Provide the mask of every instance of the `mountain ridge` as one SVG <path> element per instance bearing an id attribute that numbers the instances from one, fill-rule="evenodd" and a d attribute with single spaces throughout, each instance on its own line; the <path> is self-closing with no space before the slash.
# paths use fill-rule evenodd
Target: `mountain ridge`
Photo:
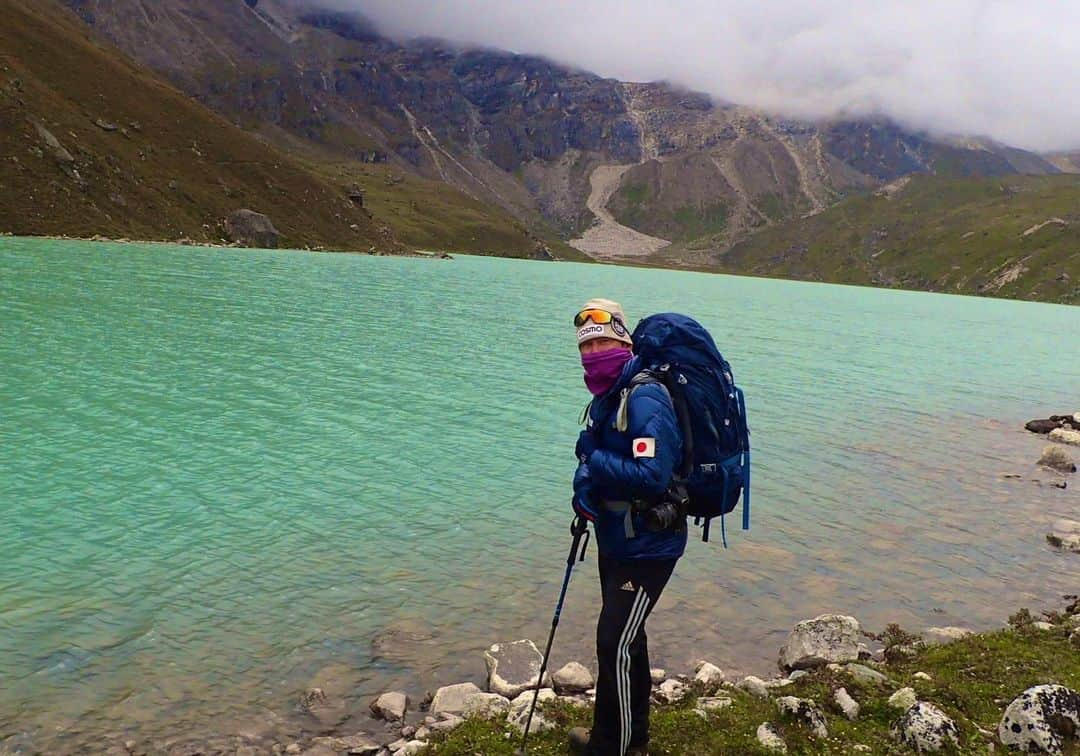
<path id="1" fill-rule="evenodd" d="M 419 176 L 451 185 L 472 198 L 498 206 L 531 229 L 577 239 L 599 219 L 589 208 L 592 172 L 603 166 L 631 165 L 611 196 L 613 217 L 637 231 L 667 239 L 659 231 L 684 239 L 697 228 L 704 232 L 700 245 L 722 251 L 766 226 L 820 210 L 849 195 L 881 186 L 911 172 L 941 172 L 959 176 L 990 176 L 1021 172 L 1054 173 L 1060 169 L 1038 155 L 980 139 L 974 146 L 912 133 L 883 120 L 840 120 L 812 123 L 767 114 L 663 83 L 623 83 L 539 57 L 423 39 L 399 43 L 384 37 L 364 17 L 293 0 L 222 0 L 202 4 L 187 0 L 161 0 L 151 6 L 142 0 L 64 0 L 101 33 L 215 109 L 268 136 L 284 132 L 346 157 L 363 160 L 372 155 Z M 625 190 L 641 185 L 657 202 L 635 212 Z"/>

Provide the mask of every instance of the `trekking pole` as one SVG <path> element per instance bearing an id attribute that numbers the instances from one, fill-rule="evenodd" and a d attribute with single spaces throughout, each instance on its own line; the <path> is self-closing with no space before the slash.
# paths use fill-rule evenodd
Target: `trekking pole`
<path id="1" fill-rule="evenodd" d="M 582 517 L 576 517 L 571 525 L 571 533 L 573 537 L 571 548 L 567 560 L 567 566 L 558 601 L 552 621 L 551 628 L 528 716 L 527 718 L 520 748 L 515 752 L 515 756 L 525 756 L 528 737 L 540 690 L 542 686 L 547 667 L 554 638 L 559 621 L 573 568 L 577 561 L 584 561 L 589 535 L 587 522 Z"/>

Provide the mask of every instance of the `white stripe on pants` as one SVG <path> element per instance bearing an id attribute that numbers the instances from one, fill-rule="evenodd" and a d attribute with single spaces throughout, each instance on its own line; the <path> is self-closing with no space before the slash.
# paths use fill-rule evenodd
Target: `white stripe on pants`
<path id="1" fill-rule="evenodd" d="M 629 745 L 631 730 L 630 670 L 629 646 L 639 631 L 649 604 L 649 599 L 642 586 L 639 590 L 628 616 L 627 622 L 619 642 L 616 660 L 616 678 L 619 702 L 620 720 L 620 754 L 624 754 Z"/>

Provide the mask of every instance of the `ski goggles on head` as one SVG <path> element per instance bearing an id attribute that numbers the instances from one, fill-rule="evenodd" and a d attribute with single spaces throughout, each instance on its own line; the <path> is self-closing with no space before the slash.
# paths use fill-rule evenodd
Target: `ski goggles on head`
<path id="1" fill-rule="evenodd" d="M 618 320 L 613 314 L 605 310 L 593 308 L 589 308 L 581 311 L 574 316 L 574 326 L 579 328 L 589 321 L 599 325 L 606 325 Z"/>

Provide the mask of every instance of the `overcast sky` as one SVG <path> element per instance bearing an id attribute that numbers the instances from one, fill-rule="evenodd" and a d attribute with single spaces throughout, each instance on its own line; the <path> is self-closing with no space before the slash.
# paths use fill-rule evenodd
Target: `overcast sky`
<path id="1" fill-rule="evenodd" d="M 672 80 L 731 101 L 803 117 L 829 116 L 839 112 L 887 114 L 908 126 L 946 133 L 987 135 L 1016 146 L 1044 150 L 1080 147 L 1080 0 L 330 0 L 362 11 L 393 36 L 430 35 L 546 56 L 625 80 Z"/>

